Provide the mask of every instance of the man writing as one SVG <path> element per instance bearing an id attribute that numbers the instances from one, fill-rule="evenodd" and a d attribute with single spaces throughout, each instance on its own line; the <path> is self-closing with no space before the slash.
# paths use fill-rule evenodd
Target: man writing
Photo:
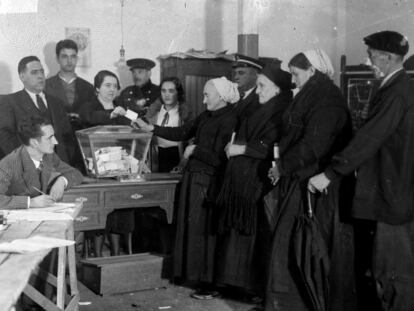
<path id="1" fill-rule="evenodd" d="M 26 119 L 18 124 L 18 135 L 23 144 L 13 151 L 0 161 L 0 205 L 6 209 L 17 209 L 36 208 L 48 206 L 61 199 L 65 190 L 82 182 L 83 177 L 79 171 L 62 161 L 54 152 L 54 148 L 58 143 L 55 137 L 53 128 L 49 120 L 41 117 L 35 116 Z"/>

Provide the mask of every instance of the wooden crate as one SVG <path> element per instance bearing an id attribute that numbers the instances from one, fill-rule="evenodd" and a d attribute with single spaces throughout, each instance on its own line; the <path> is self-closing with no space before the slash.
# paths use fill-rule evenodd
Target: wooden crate
<path id="1" fill-rule="evenodd" d="M 171 258 L 155 254 L 145 253 L 140 254 L 95 258 L 89 258 L 81 261 L 82 265 L 82 282 L 89 288 L 96 293 L 102 295 L 129 292 L 164 287 L 168 285 L 171 268 Z"/>

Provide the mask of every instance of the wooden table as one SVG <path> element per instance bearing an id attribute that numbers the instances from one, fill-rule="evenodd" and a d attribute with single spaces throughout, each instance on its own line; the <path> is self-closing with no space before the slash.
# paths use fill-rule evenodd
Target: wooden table
<path id="1" fill-rule="evenodd" d="M 79 293 L 77 287 L 77 283 L 75 259 L 75 250 L 74 245 L 67 247 L 60 247 L 58 250 L 58 263 L 57 276 L 54 276 L 47 272 L 39 269 L 38 265 L 51 250 L 45 250 L 36 252 L 21 254 L 16 254 L 0 253 L 0 306 L 1 310 L 14 310 L 15 304 L 22 292 L 35 301 L 45 309 L 53 311 L 62 310 L 78 310 Z M 27 238 L 34 235 L 42 235 L 57 238 L 74 240 L 74 221 L 70 220 L 63 221 L 49 221 L 35 222 L 23 221 L 11 224 L 4 230 L 0 232 L 0 242 L 9 242 L 16 239 Z M 57 299 L 55 304 L 49 300 L 28 283 L 30 277 L 34 274 L 57 288 Z M 66 266 L 68 266 L 69 276 L 70 294 L 66 293 Z M 82 209 L 81 202 L 76 207 L 71 215 L 75 219 Z M 66 305 L 64 298 L 68 298 Z"/>
<path id="2" fill-rule="evenodd" d="M 65 202 L 72 202 L 79 198 L 85 198 L 82 213 L 79 215 L 87 218 L 84 222 L 75 222 L 75 230 L 83 231 L 87 230 L 104 229 L 106 224 L 106 218 L 109 213 L 116 209 L 129 208 L 142 208 L 159 206 L 166 212 L 166 216 L 168 223 L 172 223 L 174 210 L 175 189 L 181 177 L 179 174 L 159 173 L 144 174 L 144 180 L 137 182 L 119 182 L 114 179 L 88 179 L 80 185 L 74 187 L 65 193 L 63 200 Z"/>

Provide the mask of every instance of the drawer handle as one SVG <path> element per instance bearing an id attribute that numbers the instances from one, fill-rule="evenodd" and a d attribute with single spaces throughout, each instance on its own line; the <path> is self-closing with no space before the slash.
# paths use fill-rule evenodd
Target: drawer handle
<path id="1" fill-rule="evenodd" d="M 137 200 L 143 198 L 143 195 L 136 193 L 134 194 L 133 194 L 129 197 L 131 197 L 131 199 Z"/>
<path id="2" fill-rule="evenodd" d="M 74 201 L 82 203 L 84 202 L 87 202 L 89 200 L 85 197 L 79 197 Z"/>
<path id="3" fill-rule="evenodd" d="M 88 217 L 84 216 L 80 216 L 75 219 L 77 222 L 84 222 L 88 220 Z"/>

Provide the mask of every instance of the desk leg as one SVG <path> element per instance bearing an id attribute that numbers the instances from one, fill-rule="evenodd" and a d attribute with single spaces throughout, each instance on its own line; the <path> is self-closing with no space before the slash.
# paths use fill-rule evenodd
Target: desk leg
<path id="1" fill-rule="evenodd" d="M 66 286 L 65 281 L 66 259 L 66 247 L 60 247 L 58 253 L 58 262 L 57 283 L 57 304 L 58 308 L 64 310 L 65 300 L 65 288 Z"/>
<path id="2" fill-rule="evenodd" d="M 171 224 L 173 221 L 173 203 L 169 203 L 167 204 L 161 204 L 160 207 L 162 209 L 165 211 L 168 224 Z"/>
<path id="3" fill-rule="evenodd" d="M 68 247 L 68 264 L 70 284 L 70 297 L 71 295 L 73 301 L 69 305 L 67 309 L 78 311 L 79 293 L 77 285 L 76 264 L 75 249 L 75 245 L 72 245 Z M 73 225 L 68 228 L 67 233 L 67 238 L 70 239 L 74 240 L 74 229 Z M 73 306 L 73 309 L 69 307 L 69 306 Z"/>

